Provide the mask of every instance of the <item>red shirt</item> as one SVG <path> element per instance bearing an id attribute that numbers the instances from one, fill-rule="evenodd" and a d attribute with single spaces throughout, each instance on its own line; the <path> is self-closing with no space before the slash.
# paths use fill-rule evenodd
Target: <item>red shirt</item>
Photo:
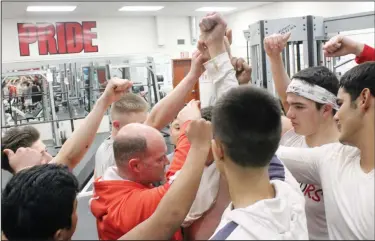
<path id="1" fill-rule="evenodd" d="M 147 219 L 153 214 L 162 198 L 170 187 L 169 180 L 177 171 L 181 169 L 185 161 L 190 148 L 190 144 L 184 131 L 190 122 L 186 122 L 181 129 L 181 135 L 178 140 L 177 145 L 171 166 L 167 173 L 167 183 L 158 187 L 153 187 L 145 186 L 139 183 L 127 180 L 111 180 L 99 181 L 100 178 L 94 182 L 94 194 L 90 204 L 92 213 L 96 217 L 99 239 L 104 240 L 116 240 L 142 222 Z M 181 230 L 180 229 L 173 235 L 173 240 L 183 240 Z"/>
<path id="2" fill-rule="evenodd" d="M 355 58 L 356 63 L 359 64 L 369 61 L 375 61 L 375 49 L 367 45 L 365 45 L 363 50 L 361 54 Z"/>

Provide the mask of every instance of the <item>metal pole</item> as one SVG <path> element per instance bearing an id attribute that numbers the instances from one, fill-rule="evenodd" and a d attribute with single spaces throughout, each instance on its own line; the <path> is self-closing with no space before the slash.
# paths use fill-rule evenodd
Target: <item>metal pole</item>
<path id="1" fill-rule="evenodd" d="M 53 86 L 53 82 L 49 83 L 47 81 L 43 80 L 42 81 L 42 88 L 41 90 L 42 94 L 42 98 L 43 114 L 44 120 L 50 120 L 50 112 L 48 111 L 47 100 L 47 86 L 48 84 L 52 86 Z M 53 108 L 54 110 L 55 106 L 51 106 L 51 110 Z"/>
<path id="2" fill-rule="evenodd" d="M 57 120 L 57 116 L 55 111 L 55 107 L 53 89 L 52 83 L 48 83 L 49 91 L 50 102 L 52 117 L 53 122 L 51 123 L 52 127 L 52 133 L 54 137 L 55 144 L 56 146 L 60 146 L 61 145 L 61 141 L 59 137 L 58 126 Z"/>
<path id="3" fill-rule="evenodd" d="M 154 61 L 152 57 L 148 57 L 148 63 L 150 66 L 151 70 L 150 72 L 153 85 L 154 92 L 155 98 L 155 105 L 160 99 L 159 89 L 158 85 L 156 73 L 156 67 Z"/>
<path id="4" fill-rule="evenodd" d="M 295 74 L 295 48 L 294 42 L 291 42 L 291 50 L 290 48 L 291 52 L 290 50 L 291 55 L 290 70 L 290 72 L 291 76 Z"/>
<path id="5" fill-rule="evenodd" d="M 88 95 L 88 112 L 92 111 L 91 110 L 91 102 L 93 99 L 93 93 L 92 93 L 94 77 L 94 66 L 92 62 L 90 63 L 89 72 L 89 78 Z"/>
<path id="6" fill-rule="evenodd" d="M 290 57 L 290 43 L 288 42 L 285 49 L 285 67 L 287 71 L 288 76 L 290 77 L 291 75 Z"/>
<path id="7" fill-rule="evenodd" d="M 2 95 L 1 108 L 1 114 L 2 122 L 2 126 L 5 126 L 6 124 L 5 119 L 6 121 L 5 116 L 4 101 L 4 93 L 2 89 L 1 93 L 2 91 Z"/>
<path id="8" fill-rule="evenodd" d="M 148 100 L 150 104 L 151 108 L 152 107 L 152 103 L 151 88 L 151 75 L 149 70 L 147 69 L 148 74 L 147 77 L 147 83 L 148 91 L 147 89 Z"/>
<path id="9" fill-rule="evenodd" d="M 301 69 L 301 58 L 300 53 L 301 55 L 300 50 L 300 42 L 297 42 L 296 45 L 296 55 L 297 61 L 296 59 L 297 65 L 297 71 L 298 73 Z"/>
<path id="10" fill-rule="evenodd" d="M 77 78 L 78 80 L 79 76 L 77 69 L 77 63 L 74 63 L 74 71 L 75 75 L 74 73 L 75 91 L 75 97 L 79 97 L 79 88 Z"/>

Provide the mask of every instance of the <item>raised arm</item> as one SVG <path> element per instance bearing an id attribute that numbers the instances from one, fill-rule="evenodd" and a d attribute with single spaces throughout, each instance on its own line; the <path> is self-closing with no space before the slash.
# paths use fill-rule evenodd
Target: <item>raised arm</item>
<path id="1" fill-rule="evenodd" d="M 197 82 L 202 73 L 203 69 L 203 63 L 206 61 L 200 51 L 196 51 L 193 55 L 192 59 L 191 68 L 189 72 L 185 78 L 173 89 L 173 91 L 155 105 L 145 123 L 146 124 L 160 130 L 165 127 L 168 123 L 172 122 L 179 112 L 184 106 L 186 97 L 187 97 L 194 86 Z"/>
<path id="2" fill-rule="evenodd" d="M 236 87 L 239 85 L 238 81 L 236 77 L 236 72 L 231 62 L 230 56 L 228 52 L 228 47 L 226 47 L 226 41 L 225 37 L 227 25 L 226 23 L 220 15 L 216 13 L 207 15 L 201 22 L 199 26 L 201 31 L 200 41 L 198 45 L 199 50 L 206 46 L 209 53 L 211 60 L 204 64 L 206 69 L 208 78 L 213 81 L 214 89 L 214 96 L 216 100 L 222 95 L 232 88 Z"/>
<path id="3" fill-rule="evenodd" d="M 210 142 L 212 138 L 212 131 L 211 124 L 202 119 L 200 120 L 191 122 L 188 128 L 187 133 L 191 146 L 186 162 L 183 167 L 180 174 L 161 201 L 153 215 L 120 238 L 120 240 L 166 240 L 171 238 L 172 236 L 180 226 L 189 210 L 194 200 L 200 181 L 205 164 L 206 158 L 210 149 Z"/>
<path id="4" fill-rule="evenodd" d="M 344 56 L 350 54 L 354 54 L 356 57 L 355 61 L 358 65 L 367 61 L 375 61 L 375 49 L 367 45 L 360 42 L 355 41 L 346 36 L 340 35 L 336 35 L 329 40 L 323 47 L 324 53 L 326 57 L 335 57 Z"/>
<path id="5" fill-rule="evenodd" d="M 287 100 L 286 90 L 290 82 L 290 78 L 285 70 L 283 61 L 281 53 L 285 47 L 287 42 L 290 37 L 290 33 L 284 35 L 278 34 L 274 34 L 265 38 L 264 41 L 264 48 L 270 62 L 272 75 L 274 81 L 275 87 L 284 109 L 286 113 L 289 109 L 289 105 L 286 100 Z"/>
<path id="6" fill-rule="evenodd" d="M 81 160 L 87 152 L 93 141 L 102 119 L 108 107 L 114 102 L 120 99 L 123 94 L 128 91 L 132 84 L 130 81 L 117 78 L 114 78 L 109 81 L 103 94 L 97 101 L 93 109 L 84 120 L 80 127 L 74 131 L 71 137 L 66 141 L 57 155 L 50 163 L 57 163 L 66 165 L 72 170 Z"/>
<path id="7" fill-rule="evenodd" d="M 312 148 L 301 148 L 280 146 L 276 153 L 277 157 L 281 160 L 296 179 L 298 181 L 303 183 L 307 183 L 321 185 L 320 174 L 320 168 L 321 163 L 328 164 L 324 168 L 329 168 L 329 164 L 325 160 L 328 162 L 334 160 L 329 160 L 332 149 L 338 143 L 334 143 L 318 147 Z"/>

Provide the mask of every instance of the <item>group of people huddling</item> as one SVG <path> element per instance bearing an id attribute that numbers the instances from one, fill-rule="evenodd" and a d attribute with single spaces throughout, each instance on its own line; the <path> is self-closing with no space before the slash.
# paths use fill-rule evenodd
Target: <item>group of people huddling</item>
<path id="1" fill-rule="evenodd" d="M 232 57 L 230 52 L 231 32 L 221 15 L 213 13 L 207 15 L 200 23 L 201 34 L 197 49 L 193 56 L 190 71 L 180 84 L 148 113 L 149 106 L 142 98 L 129 92 L 133 82 L 116 78 L 109 81 L 104 92 L 79 128 L 75 130 L 55 157 L 48 154 L 38 132 L 31 126 L 12 128 L 2 138 L 2 168 L 14 174 L 2 192 L 1 217 L 3 239 L 14 240 L 70 240 L 76 228 L 78 183 L 72 171 L 90 148 L 105 112 L 111 105 L 112 133 L 98 149 L 96 155 L 94 191 L 89 208 L 96 219 L 99 240 L 169 240 L 177 240 L 310 239 L 345 239 L 374 240 L 374 165 L 375 61 L 375 50 L 367 45 L 356 42 L 345 36 L 335 36 L 323 46 L 326 58 L 355 54 L 358 65 L 347 71 L 339 80 L 328 68 L 321 66 L 302 69 L 290 79 L 285 70 L 281 54 L 291 34 L 275 34 L 264 38 L 264 48 L 269 60 L 278 99 L 262 88 L 251 85 L 251 69 L 243 59 Z M 204 70 L 213 84 L 213 96 L 209 107 L 201 109 L 198 101 L 192 100 L 185 106 L 185 99 L 201 75 Z M 167 147 L 160 130 L 170 124 L 176 150 L 166 157 Z"/>

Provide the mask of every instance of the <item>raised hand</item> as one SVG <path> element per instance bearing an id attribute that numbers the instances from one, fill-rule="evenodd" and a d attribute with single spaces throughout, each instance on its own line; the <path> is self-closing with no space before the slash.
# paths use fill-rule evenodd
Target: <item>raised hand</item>
<path id="1" fill-rule="evenodd" d="M 208 49 L 207 46 L 204 41 L 204 35 L 201 35 L 197 45 L 198 50 L 203 54 L 203 58 L 207 61 L 211 59 L 211 57 Z M 231 58 L 231 51 L 230 47 L 232 43 L 232 30 L 228 28 L 225 33 L 224 40 L 224 42 L 225 48 Z"/>
<path id="2" fill-rule="evenodd" d="M 177 117 L 177 120 L 181 127 L 186 121 L 193 120 L 197 120 L 201 118 L 201 115 L 199 105 L 200 102 L 195 100 L 191 100 L 179 113 Z"/>
<path id="3" fill-rule="evenodd" d="M 200 118 L 202 119 L 194 120 L 191 122 L 186 130 L 186 134 L 192 147 L 195 148 L 208 148 L 208 150 L 211 146 L 211 141 L 213 136 L 212 133 L 212 129 L 211 122 L 204 120 L 206 119 Z"/>
<path id="4" fill-rule="evenodd" d="M 108 81 L 106 88 L 102 96 L 108 105 L 109 105 L 119 100 L 124 93 L 129 91 L 129 90 L 132 86 L 132 82 L 128 80 L 115 77 Z"/>
<path id="5" fill-rule="evenodd" d="M 243 58 L 239 58 L 233 57 L 231 60 L 231 62 L 236 72 L 236 77 L 240 85 L 245 84 L 249 84 L 247 83 L 251 82 L 251 76 L 252 70 L 251 68 Z"/>
<path id="6" fill-rule="evenodd" d="M 284 34 L 274 34 L 264 38 L 264 47 L 266 54 L 270 57 L 278 57 L 281 53 L 285 47 L 291 35 L 291 32 Z"/>
<path id="7" fill-rule="evenodd" d="M 199 24 L 201 32 L 200 40 L 202 40 L 207 47 L 210 53 L 211 59 L 222 53 L 226 51 L 226 47 L 224 39 L 226 32 L 227 25 L 219 13 L 211 13 L 204 17 Z M 230 42 L 229 40 L 228 38 L 228 42 Z"/>
<path id="8" fill-rule="evenodd" d="M 364 44 L 355 41 L 345 36 L 339 35 L 333 37 L 323 46 L 324 54 L 327 57 L 335 57 L 344 56 L 349 54 L 353 54 L 357 56 L 358 56 L 362 53 L 364 46 Z"/>
<path id="9" fill-rule="evenodd" d="M 204 68 L 203 64 L 209 60 L 209 55 L 207 58 L 207 55 L 203 54 L 202 53 L 198 47 L 198 50 L 194 52 L 192 58 L 192 62 L 190 72 L 195 78 L 197 80 L 202 74 L 204 70 Z"/>
<path id="10" fill-rule="evenodd" d="M 43 160 L 41 152 L 35 150 L 30 148 L 18 148 L 15 154 L 11 149 L 5 149 L 4 152 L 7 157 L 9 161 L 10 166 L 14 171 L 16 173 L 28 167 L 31 167 L 37 165 L 46 164 L 48 160 Z"/>

